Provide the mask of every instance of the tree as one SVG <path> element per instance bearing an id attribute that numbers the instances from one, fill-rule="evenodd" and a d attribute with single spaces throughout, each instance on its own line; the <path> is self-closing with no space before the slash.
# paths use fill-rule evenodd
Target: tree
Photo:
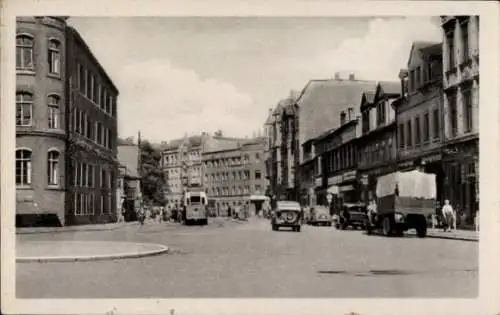
<path id="1" fill-rule="evenodd" d="M 161 206 L 165 205 L 165 198 L 163 189 L 166 181 L 161 165 L 161 154 L 160 150 L 156 149 L 146 140 L 142 140 L 140 144 L 141 155 L 140 176 L 142 177 L 141 184 L 142 195 L 145 202 Z"/>

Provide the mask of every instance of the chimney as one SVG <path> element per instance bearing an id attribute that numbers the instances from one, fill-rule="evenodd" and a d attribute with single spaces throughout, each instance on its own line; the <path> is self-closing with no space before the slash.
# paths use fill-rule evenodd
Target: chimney
<path id="1" fill-rule="evenodd" d="M 341 126 L 345 124 L 346 120 L 346 115 L 345 111 L 342 111 L 340 115 L 340 124 Z"/>
<path id="2" fill-rule="evenodd" d="M 355 110 L 351 107 L 349 108 L 348 109 L 348 115 L 347 113 L 348 120 L 346 121 L 352 121 L 350 120 L 354 118 L 353 115 L 353 110 Z"/>
<path id="3" fill-rule="evenodd" d="M 334 76 L 335 80 L 340 80 L 340 73 L 339 72 L 335 72 L 335 78 Z"/>
<path id="4" fill-rule="evenodd" d="M 354 81 L 355 80 L 355 76 L 354 73 L 350 73 L 349 75 L 349 79 L 350 81 Z"/>

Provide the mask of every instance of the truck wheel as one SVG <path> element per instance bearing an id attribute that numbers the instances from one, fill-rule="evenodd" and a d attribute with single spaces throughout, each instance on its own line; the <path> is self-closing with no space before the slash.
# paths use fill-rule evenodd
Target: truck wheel
<path id="1" fill-rule="evenodd" d="M 273 224 L 272 226 L 272 230 L 275 231 L 279 230 L 278 229 L 278 227 L 277 226 Z"/>
<path id="2" fill-rule="evenodd" d="M 424 220 L 426 219 L 420 219 L 417 224 L 416 230 L 417 234 L 417 237 L 421 238 L 425 238 L 427 233 L 427 222 Z"/>
<path id="3" fill-rule="evenodd" d="M 382 226 L 383 235 L 386 236 L 391 236 L 393 232 L 393 225 L 390 218 L 389 217 L 385 217 L 383 221 Z"/>

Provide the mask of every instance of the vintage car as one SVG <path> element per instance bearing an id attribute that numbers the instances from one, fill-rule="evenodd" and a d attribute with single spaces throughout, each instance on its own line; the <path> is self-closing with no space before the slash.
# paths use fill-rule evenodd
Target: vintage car
<path id="1" fill-rule="evenodd" d="M 333 220 L 336 228 L 344 230 L 349 227 L 356 228 L 363 228 L 367 219 L 366 205 L 363 203 L 343 203 L 339 212 L 334 215 Z"/>
<path id="2" fill-rule="evenodd" d="M 302 223 L 302 208 L 298 202 L 290 201 L 278 201 L 274 210 L 273 208 L 271 220 L 272 230 L 275 231 L 279 230 L 280 227 L 291 227 L 293 231 L 300 232 Z"/>
<path id="3" fill-rule="evenodd" d="M 323 206 L 316 206 L 311 209 L 311 217 L 308 224 L 315 225 L 332 226 L 332 216 L 330 215 L 330 211 L 327 207 Z"/>

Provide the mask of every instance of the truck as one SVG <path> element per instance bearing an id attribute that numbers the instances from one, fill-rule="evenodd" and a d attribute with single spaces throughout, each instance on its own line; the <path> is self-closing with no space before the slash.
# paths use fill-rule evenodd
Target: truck
<path id="1" fill-rule="evenodd" d="M 204 225 L 208 225 L 208 199 L 206 194 L 204 190 L 200 188 L 194 187 L 188 187 L 183 194 L 183 223 L 186 225 L 199 224 Z"/>
<path id="2" fill-rule="evenodd" d="M 401 236 L 410 229 L 415 229 L 418 237 L 423 238 L 427 236 L 427 218 L 434 214 L 436 201 L 436 175 L 425 173 L 419 170 L 415 170 L 404 172 L 395 172 L 379 177 L 377 181 L 376 194 L 377 213 L 374 219 L 371 220 L 367 219 L 366 229 L 369 235 L 374 230 L 382 230 L 383 235 L 388 236 L 396 235 Z"/>

